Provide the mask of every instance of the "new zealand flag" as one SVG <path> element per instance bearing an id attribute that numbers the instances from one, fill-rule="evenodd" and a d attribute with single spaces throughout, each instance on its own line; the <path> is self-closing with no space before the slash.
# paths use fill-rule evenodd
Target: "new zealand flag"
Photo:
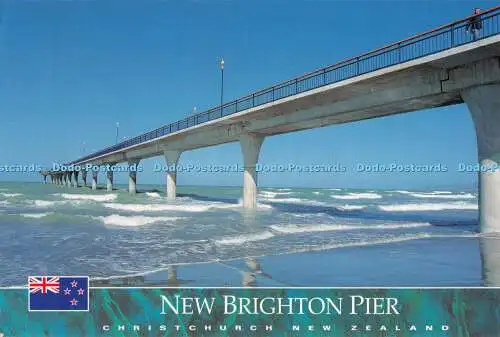
<path id="1" fill-rule="evenodd" d="M 84 276 L 29 276 L 29 311 L 89 311 L 89 278 Z"/>

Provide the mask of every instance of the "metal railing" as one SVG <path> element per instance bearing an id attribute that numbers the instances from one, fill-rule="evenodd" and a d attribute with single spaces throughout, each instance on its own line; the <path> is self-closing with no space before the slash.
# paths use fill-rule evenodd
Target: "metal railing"
<path id="1" fill-rule="evenodd" d="M 162 137 L 168 134 L 252 108 L 344 80 L 391 66 L 426 56 L 492 36 L 500 33 L 500 5 L 486 11 L 411 37 L 369 52 L 314 71 L 251 94 L 214 108 L 166 125 L 73 161 L 69 164 L 81 163 L 100 156 Z M 479 30 L 473 33 L 470 27 L 471 22 L 478 22 L 482 25 Z"/>

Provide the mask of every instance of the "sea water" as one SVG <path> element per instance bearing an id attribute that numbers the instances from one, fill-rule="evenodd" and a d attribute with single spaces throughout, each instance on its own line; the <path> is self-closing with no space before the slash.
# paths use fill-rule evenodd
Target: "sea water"
<path id="1" fill-rule="evenodd" d="M 478 227 L 478 201 L 476 192 L 463 190 L 433 191 L 321 189 L 317 188 L 259 188 L 257 211 L 244 210 L 241 205 L 241 187 L 178 187 L 178 200 L 167 202 L 162 186 L 139 185 L 140 194 L 129 195 L 125 186 L 119 186 L 111 192 L 36 183 L 0 183 L 0 287 L 26 284 L 27 275 L 88 275 L 99 278 L 144 274 L 168 268 L 172 265 L 184 265 L 202 272 L 201 262 L 223 263 L 238 269 L 238 262 L 250 258 L 266 261 L 268 272 L 284 281 L 280 284 L 329 286 L 338 285 L 404 286 L 419 285 L 482 285 L 482 279 Z M 205 285 L 225 286 L 224 275 L 205 275 Z"/>

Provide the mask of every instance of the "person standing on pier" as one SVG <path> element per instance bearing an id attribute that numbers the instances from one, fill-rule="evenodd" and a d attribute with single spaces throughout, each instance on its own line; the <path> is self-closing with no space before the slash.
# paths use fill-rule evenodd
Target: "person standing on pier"
<path id="1" fill-rule="evenodd" d="M 479 15 L 481 12 L 479 8 L 475 8 L 473 11 L 474 16 L 469 19 L 469 21 L 466 26 L 466 31 L 470 34 L 472 35 L 473 40 L 477 40 L 479 36 L 479 32 L 482 27 L 482 22 Z"/>

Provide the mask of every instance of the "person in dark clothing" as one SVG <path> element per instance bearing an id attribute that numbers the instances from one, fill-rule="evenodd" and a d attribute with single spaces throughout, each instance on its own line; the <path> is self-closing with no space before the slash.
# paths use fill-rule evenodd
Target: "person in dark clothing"
<path id="1" fill-rule="evenodd" d="M 480 10 L 479 8 L 475 8 L 473 11 L 474 16 L 469 19 L 469 21 L 466 26 L 466 31 L 470 34 L 472 35 L 473 40 L 476 40 L 479 36 L 479 32 L 482 27 L 482 22 L 479 15 L 481 11 Z"/>

